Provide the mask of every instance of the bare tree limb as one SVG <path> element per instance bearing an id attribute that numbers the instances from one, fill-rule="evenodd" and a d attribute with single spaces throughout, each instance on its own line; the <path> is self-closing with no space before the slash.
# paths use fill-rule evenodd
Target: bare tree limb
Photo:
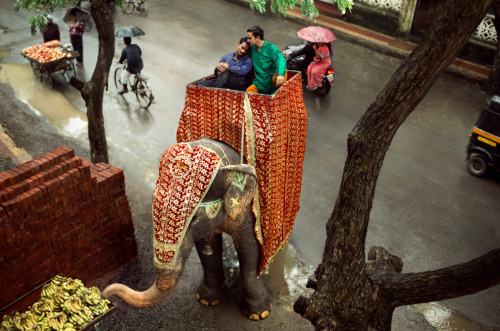
<path id="1" fill-rule="evenodd" d="M 390 298 L 391 302 L 395 307 L 412 304 L 449 299 L 476 293 L 483 290 L 500 283 L 500 249 L 496 249 L 480 257 L 465 263 L 429 272 L 401 274 L 393 273 L 383 276 L 379 279 L 384 290 L 383 296 Z"/>

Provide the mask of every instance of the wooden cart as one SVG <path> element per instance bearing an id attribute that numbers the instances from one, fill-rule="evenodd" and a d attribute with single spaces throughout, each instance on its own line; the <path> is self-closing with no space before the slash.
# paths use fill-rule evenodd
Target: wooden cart
<path id="1" fill-rule="evenodd" d="M 75 51 L 70 51 L 72 52 L 68 52 L 68 56 L 53 61 L 42 63 L 30 57 L 23 53 L 21 54 L 29 60 L 33 71 L 36 77 L 46 84 L 48 87 L 53 88 L 54 82 L 53 74 L 58 72 L 62 75 L 67 77 L 68 81 L 76 75 L 74 60 L 79 56 L 79 53 Z"/>

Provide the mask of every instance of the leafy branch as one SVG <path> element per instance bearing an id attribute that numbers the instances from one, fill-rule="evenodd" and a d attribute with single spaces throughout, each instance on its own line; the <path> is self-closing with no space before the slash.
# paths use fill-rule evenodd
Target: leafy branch
<path id="1" fill-rule="evenodd" d="M 271 11 L 280 15 L 287 16 L 287 9 L 293 9 L 299 0 L 270 0 Z M 302 15 L 310 18 L 314 18 L 318 16 L 320 11 L 315 7 L 314 0 L 301 0 L 300 5 Z M 353 0 L 333 0 L 337 5 L 342 14 L 346 14 L 346 10 L 352 11 Z M 266 3 L 268 0 L 250 0 L 250 8 L 253 10 L 257 9 L 258 11 L 262 13 L 266 12 Z"/>

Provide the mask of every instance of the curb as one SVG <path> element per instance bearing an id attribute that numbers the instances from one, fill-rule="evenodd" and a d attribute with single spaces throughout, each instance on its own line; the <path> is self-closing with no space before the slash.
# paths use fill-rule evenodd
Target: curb
<path id="1" fill-rule="evenodd" d="M 2 125 L 0 125 L 0 153 L 10 158 L 14 164 L 21 164 L 28 161 L 32 160 L 32 158 L 24 149 L 16 147 L 15 143 L 12 140 L 6 133 Z"/>

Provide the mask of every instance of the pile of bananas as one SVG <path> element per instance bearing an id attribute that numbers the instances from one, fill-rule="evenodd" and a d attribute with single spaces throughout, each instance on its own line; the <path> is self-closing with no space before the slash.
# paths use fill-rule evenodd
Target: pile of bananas
<path id="1" fill-rule="evenodd" d="M 75 331 L 84 327 L 92 321 L 97 316 L 104 314 L 109 308 L 110 301 L 102 298 L 99 288 L 94 287 L 86 288 L 81 280 L 64 277 L 59 275 L 43 286 L 41 294 L 41 299 L 28 308 L 25 313 L 14 312 L 5 316 L 0 326 L 0 331 L 22 331 L 26 330 L 43 331 L 47 330 L 66 331 Z"/>

